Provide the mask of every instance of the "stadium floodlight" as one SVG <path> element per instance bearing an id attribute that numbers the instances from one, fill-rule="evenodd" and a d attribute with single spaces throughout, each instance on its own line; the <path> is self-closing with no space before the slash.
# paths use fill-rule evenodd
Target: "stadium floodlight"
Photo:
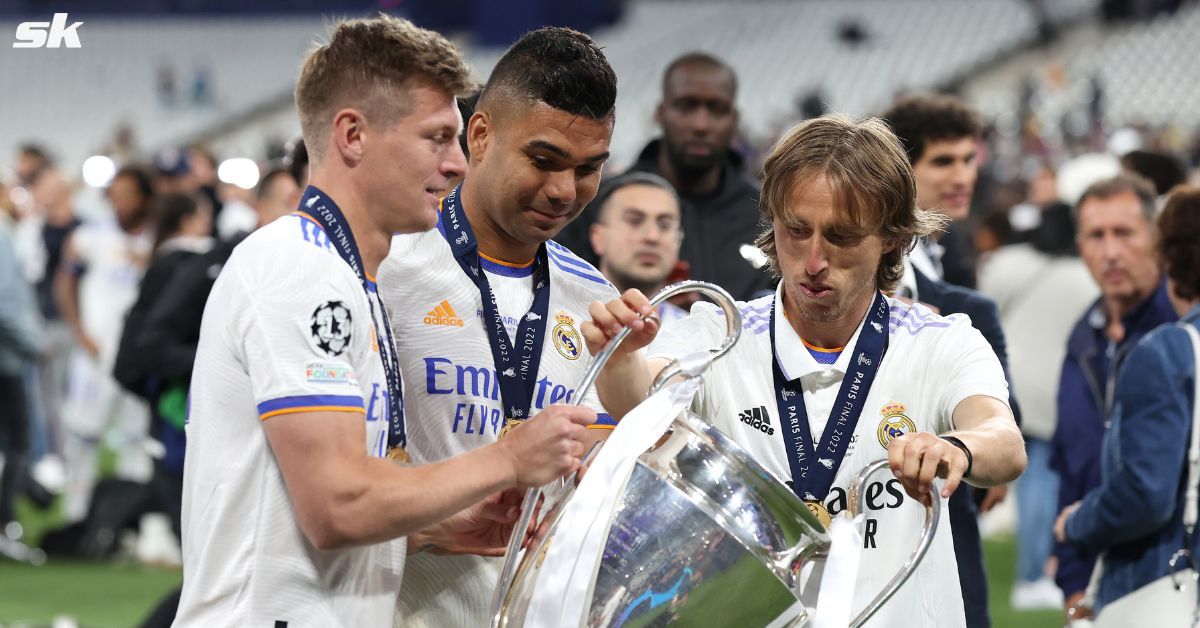
<path id="1" fill-rule="evenodd" d="M 103 155 L 93 155 L 85 160 L 82 165 L 82 177 L 87 185 L 98 188 L 108 186 L 116 172 L 116 165 L 112 159 Z"/>
<path id="2" fill-rule="evenodd" d="M 222 182 L 234 185 L 247 190 L 254 188 L 258 183 L 260 176 L 259 168 L 252 159 L 244 158 L 229 158 L 220 163 L 217 173 L 218 177 Z"/>

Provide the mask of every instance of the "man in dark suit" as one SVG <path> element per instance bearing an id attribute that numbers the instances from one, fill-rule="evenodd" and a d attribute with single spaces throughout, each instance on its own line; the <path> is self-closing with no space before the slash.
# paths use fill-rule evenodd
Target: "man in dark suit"
<path id="1" fill-rule="evenodd" d="M 920 206 L 937 211 L 955 223 L 968 215 L 978 175 L 977 149 L 982 127 L 977 112 L 955 97 L 930 94 L 916 94 L 903 99 L 892 106 L 883 116 L 904 145 L 917 181 L 917 201 Z M 934 307 L 943 315 L 966 313 L 992 347 L 1005 370 L 1010 389 L 1010 404 L 1017 422 L 1021 420 L 1008 374 L 1007 353 L 998 311 L 994 301 L 971 288 L 976 284 L 969 254 L 962 254 L 962 247 L 955 247 L 944 230 L 932 240 L 919 242 L 909 256 L 899 295 Z M 974 490 L 956 491 L 949 504 L 951 523 L 967 622 L 970 628 L 990 627 L 986 577 L 983 567 L 981 543 L 977 517 L 1003 499 L 1008 488 L 1001 486 L 986 490 L 977 502 Z"/>
<path id="2" fill-rule="evenodd" d="M 972 252 L 964 230 L 978 178 L 978 156 L 982 127 L 978 113 L 961 100 L 951 96 L 936 94 L 915 94 L 898 101 L 883 116 L 904 145 L 917 180 L 917 201 L 919 206 L 938 212 L 950 219 L 951 223 L 930 238 L 920 240 L 910 255 L 913 266 L 932 278 L 956 285 L 974 288 L 976 279 Z"/>

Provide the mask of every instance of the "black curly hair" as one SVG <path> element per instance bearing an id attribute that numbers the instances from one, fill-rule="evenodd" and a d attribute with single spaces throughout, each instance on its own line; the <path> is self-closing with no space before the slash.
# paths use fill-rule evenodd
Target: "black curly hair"
<path id="1" fill-rule="evenodd" d="M 907 97 L 897 102 L 882 116 L 902 143 L 911 164 L 916 164 L 923 154 L 926 146 L 930 141 L 955 140 L 967 137 L 979 137 L 982 131 L 982 125 L 976 112 L 956 97 L 940 94 L 921 94 Z"/>
<path id="2" fill-rule="evenodd" d="M 591 37 L 573 29 L 561 27 L 545 27 L 525 34 L 505 52 L 494 68 L 479 97 L 480 104 L 486 103 L 494 92 L 504 92 L 511 97 L 524 97 L 531 102 L 543 102 L 556 109 L 575 115 L 581 115 L 596 120 L 604 120 L 614 113 L 617 89 L 616 76 L 603 52 Z"/>

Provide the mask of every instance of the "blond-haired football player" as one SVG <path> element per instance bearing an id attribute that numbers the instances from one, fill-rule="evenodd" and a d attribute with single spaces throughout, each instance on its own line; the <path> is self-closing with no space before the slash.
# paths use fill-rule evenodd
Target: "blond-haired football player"
<path id="1" fill-rule="evenodd" d="M 437 223 L 437 192 L 465 166 L 457 135 L 462 123 L 453 97 L 469 87 L 468 73 L 459 51 L 441 36 L 398 19 L 381 17 L 339 23 L 329 42 L 308 55 L 295 92 L 311 164 L 310 183 L 296 212 L 258 230 L 237 247 L 215 284 L 204 315 L 191 390 L 183 501 L 184 583 L 176 626 L 390 626 L 404 565 L 405 542 L 388 542 L 411 534 L 413 545 L 433 544 L 502 552 L 515 509 L 492 496 L 503 489 L 541 485 L 578 467 L 583 438 L 595 414 L 585 408 L 550 407 L 502 442 L 433 464 L 410 467 L 385 458 L 404 459 L 407 440 L 401 378 L 374 276 L 394 233 L 423 231 Z"/>
<path id="2" fill-rule="evenodd" d="M 849 480 L 875 459 L 888 458 L 892 472 L 875 476 L 866 489 L 867 510 L 854 610 L 875 596 L 904 562 L 918 536 L 931 483 L 944 501 L 964 481 L 986 487 L 1016 479 L 1026 464 L 1022 439 L 1009 409 L 1007 384 L 995 354 L 965 316 L 940 317 L 921 305 L 910 305 L 885 296 L 901 278 L 903 256 L 915 239 L 938 226 L 935 216 L 917 207 L 914 175 L 899 141 L 881 121 L 826 116 L 797 125 L 779 141 L 766 161 L 761 211 L 768 228 L 758 242 L 781 281 L 775 295 L 740 304 L 744 318 L 744 333 L 728 355 L 714 364 L 695 402 L 697 411 L 746 448 L 764 466 L 786 480 L 815 513 L 827 517 L 845 510 Z M 616 301 L 593 304 L 583 335 L 595 350 L 627 323 L 636 329 L 598 381 L 601 400 L 614 416 L 621 416 L 637 403 L 667 359 L 719 344 L 725 323 L 716 307 L 698 303 L 689 316 L 659 330 L 644 295 L 632 290 Z M 870 627 L 964 626 L 965 620 L 950 530 L 944 515 L 924 562 L 889 605 L 872 618 Z"/>

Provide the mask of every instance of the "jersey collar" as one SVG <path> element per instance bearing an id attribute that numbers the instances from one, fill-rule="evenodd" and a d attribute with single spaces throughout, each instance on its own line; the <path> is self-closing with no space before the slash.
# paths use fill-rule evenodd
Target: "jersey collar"
<path id="1" fill-rule="evenodd" d="M 801 339 L 783 315 L 783 299 L 782 294 L 783 286 L 782 281 L 776 289 L 774 305 L 776 313 L 775 320 L 775 338 L 776 346 L 772 348 L 783 372 L 784 377 L 790 381 L 807 376 L 826 372 L 832 370 L 844 375 L 847 371 L 853 352 L 845 349 L 834 364 L 826 365 L 818 363 L 811 355 Z M 855 332 L 845 346 L 849 348 L 855 347 L 866 318 L 865 314 Z"/>

